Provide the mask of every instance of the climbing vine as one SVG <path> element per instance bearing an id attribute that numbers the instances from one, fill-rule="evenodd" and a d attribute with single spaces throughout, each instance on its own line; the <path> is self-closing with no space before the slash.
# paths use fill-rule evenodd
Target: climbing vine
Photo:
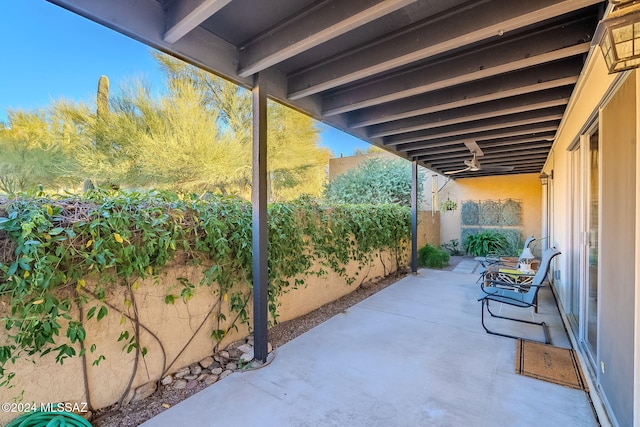
<path id="1" fill-rule="evenodd" d="M 118 339 L 126 352 L 136 352 L 135 363 L 148 352 L 139 342 L 140 329 L 151 332 L 139 322 L 134 294 L 142 280 L 150 277 L 159 282 L 161 273 L 170 260 L 202 267 L 202 280 L 197 284 L 180 277 L 164 297 L 167 304 L 190 300 L 200 286 L 211 287 L 218 300 L 211 312 L 217 320 L 210 336 L 218 342 L 239 323 L 249 324 L 252 278 L 251 205 L 240 199 L 210 195 L 200 197 L 162 192 L 123 192 L 91 190 L 83 195 L 52 196 L 43 193 L 25 194 L 0 201 L 0 303 L 0 315 L 10 339 L 0 346 L 0 385 L 7 386 L 14 375 L 7 367 L 19 358 L 54 353 L 59 364 L 69 357 L 78 356 L 96 365 L 104 358 L 93 345 L 86 347 L 85 321 L 99 321 L 114 311 L 132 328 L 124 328 Z M 312 199 L 304 198 L 292 202 L 269 205 L 268 230 L 269 311 L 273 322 L 277 321 L 278 298 L 288 290 L 305 285 L 308 275 L 323 275 L 332 269 L 354 284 L 360 272 L 348 277 L 346 264 L 355 261 L 361 270 L 384 250 L 393 253 L 397 267 L 404 262 L 405 247 L 410 235 L 410 218 L 408 209 L 393 205 L 345 205 L 325 206 Z M 124 310 L 107 301 L 105 297 L 117 288 L 123 288 Z"/>

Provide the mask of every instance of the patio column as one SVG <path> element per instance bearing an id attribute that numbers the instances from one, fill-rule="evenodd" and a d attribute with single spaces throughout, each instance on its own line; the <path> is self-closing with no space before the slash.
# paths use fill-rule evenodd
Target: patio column
<path id="1" fill-rule="evenodd" d="M 418 165 L 416 160 L 413 160 L 411 174 L 412 178 L 411 189 L 411 219 L 412 223 L 411 227 L 411 272 L 416 274 L 418 267 L 418 255 L 417 238 L 418 194 Z"/>
<path id="2" fill-rule="evenodd" d="M 267 322 L 268 316 L 267 229 L 267 108 L 266 89 L 262 87 L 259 74 L 255 74 L 252 95 L 253 133 L 252 174 L 252 244 L 253 266 L 253 306 L 254 354 L 256 359 L 265 362 L 267 358 L 268 338 Z"/>

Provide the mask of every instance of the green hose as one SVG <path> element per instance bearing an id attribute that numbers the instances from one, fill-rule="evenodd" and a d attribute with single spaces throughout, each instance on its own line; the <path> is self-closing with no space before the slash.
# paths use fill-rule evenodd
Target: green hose
<path id="1" fill-rule="evenodd" d="M 47 412 L 36 411 L 26 413 L 10 422 L 6 427 L 92 427 L 88 421 L 76 414 L 68 412 Z"/>

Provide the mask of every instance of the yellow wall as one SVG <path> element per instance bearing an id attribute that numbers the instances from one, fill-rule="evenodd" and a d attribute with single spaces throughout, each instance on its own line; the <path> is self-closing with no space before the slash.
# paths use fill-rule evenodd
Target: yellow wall
<path id="1" fill-rule="evenodd" d="M 522 236 L 523 240 L 527 237 L 533 235 L 538 239 L 542 239 L 541 232 L 541 185 L 538 174 L 521 174 L 519 175 L 512 175 L 472 178 L 458 179 L 447 183 L 440 192 L 439 196 L 440 202 L 449 198 L 458 203 L 458 210 L 450 212 L 443 212 L 441 216 L 441 240 L 444 244 L 452 239 L 460 239 L 461 221 L 461 203 L 468 200 L 480 201 L 485 200 L 501 200 L 512 199 L 522 201 Z"/>

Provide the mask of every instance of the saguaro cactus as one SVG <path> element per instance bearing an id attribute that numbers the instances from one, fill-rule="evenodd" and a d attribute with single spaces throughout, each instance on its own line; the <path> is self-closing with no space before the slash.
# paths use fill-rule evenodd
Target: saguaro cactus
<path id="1" fill-rule="evenodd" d="M 109 111 L 109 105 L 108 107 L 109 98 L 109 80 L 107 76 L 103 75 L 99 78 L 98 86 L 97 95 L 96 105 L 97 103 L 97 114 L 98 120 L 104 120 Z"/>

